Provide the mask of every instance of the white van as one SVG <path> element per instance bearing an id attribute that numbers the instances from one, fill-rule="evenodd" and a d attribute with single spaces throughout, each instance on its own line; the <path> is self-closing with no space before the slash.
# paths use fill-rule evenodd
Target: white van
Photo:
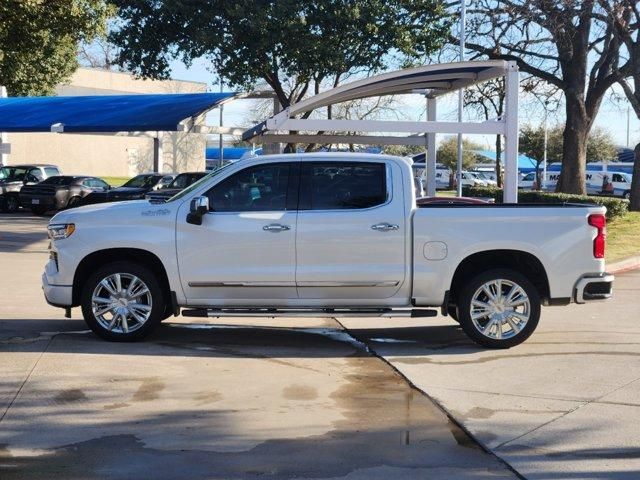
<path id="1" fill-rule="evenodd" d="M 609 171 L 605 172 L 587 171 L 585 175 L 586 187 L 587 194 L 592 195 L 598 195 L 607 194 L 613 196 L 629 199 L 630 195 L 631 183 L 632 176 L 624 172 Z M 518 187 L 522 189 L 533 189 L 533 185 L 535 181 L 535 172 L 530 172 L 521 177 L 518 183 Z M 554 190 L 560 175 L 559 171 L 548 172 L 545 185 L 547 190 Z M 609 181 L 612 185 L 612 190 L 608 192 L 603 192 L 604 177 L 607 176 Z"/>

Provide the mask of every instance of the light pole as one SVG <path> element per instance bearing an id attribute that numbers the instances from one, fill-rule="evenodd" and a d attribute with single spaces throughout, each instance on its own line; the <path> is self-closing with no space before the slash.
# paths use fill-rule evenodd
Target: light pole
<path id="1" fill-rule="evenodd" d="M 545 113 L 544 114 L 544 129 L 543 152 L 543 176 L 541 184 L 542 190 L 546 190 L 547 166 L 547 156 L 548 134 L 548 129 L 547 122 L 548 112 L 547 108 L 548 104 L 548 100 L 546 100 L 544 104 Z"/>
<path id="2" fill-rule="evenodd" d="M 8 143 L 7 134 L 4 132 L 0 132 L 0 167 L 7 165 L 7 154 L 5 149 L 9 148 Z M 5 87 L 0 85 L 0 98 L 7 98 L 7 91 Z"/>
<path id="3" fill-rule="evenodd" d="M 219 166 L 222 166 L 224 160 L 223 145 L 223 135 L 221 132 L 219 135 Z M 219 124 L 221 128 L 223 125 L 223 104 L 220 104 L 219 109 Z M 223 93 L 223 81 L 221 76 L 220 79 L 220 93 Z"/>
<path id="4" fill-rule="evenodd" d="M 462 176 L 463 154 L 463 138 L 460 132 L 457 137 L 457 161 L 456 168 L 457 190 L 457 195 L 458 197 L 462 196 Z M 465 31 L 466 21 L 465 17 L 466 13 L 466 0 L 462 0 L 461 3 L 460 26 L 460 53 L 459 51 L 460 62 L 464 62 L 465 52 Z M 463 109 L 463 97 L 464 93 L 463 89 L 459 89 L 458 94 L 458 121 L 462 123 Z"/>

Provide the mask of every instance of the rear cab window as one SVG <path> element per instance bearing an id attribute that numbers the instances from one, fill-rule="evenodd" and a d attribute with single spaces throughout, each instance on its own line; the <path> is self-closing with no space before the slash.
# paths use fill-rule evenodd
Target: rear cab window
<path id="1" fill-rule="evenodd" d="M 387 179 L 387 165 L 382 162 L 329 162 L 302 162 L 302 172 L 299 205 L 299 210 L 326 210 L 367 209 L 385 204 L 390 197 Z"/>

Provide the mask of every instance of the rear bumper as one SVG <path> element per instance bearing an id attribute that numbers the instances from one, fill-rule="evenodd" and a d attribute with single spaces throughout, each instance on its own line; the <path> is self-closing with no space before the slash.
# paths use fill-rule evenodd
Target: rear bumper
<path id="1" fill-rule="evenodd" d="M 614 277 L 612 274 L 604 273 L 598 274 L 588 274 L 581 277 L 576 284 L 574 291 L 574 299 L 577 304 L 582 304 L 588 301 L 599 300 L 604 300 L 610 298 L 612 295 Z"/>

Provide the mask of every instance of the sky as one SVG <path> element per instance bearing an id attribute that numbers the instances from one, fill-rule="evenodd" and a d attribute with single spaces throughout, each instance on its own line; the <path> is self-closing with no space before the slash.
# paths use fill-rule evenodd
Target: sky
<path id="1" fill-rule="evenodd" d="M 627 146 L 627 115 L 628 103 L 625 98 L 617 102 L 612 100 L 609 95 L 602 104 L 594 125 L 605 129 L 612 137 L 616 146 Z M 187 67 L 181 61 L 174 61 L 171 65 L 172 77 L 176 79 L 195 81 L 206 83 L 209 91 L 217 92 L 220 88 L 219 84 L 212 84 L 215 74 L 208 71 L 204 60 L 200 60 Z M 229 126 L 236 126 L 245 125 L 251 116 L 251 110 L 256 102 L 251 100 L 236 100 L 224 106 L 224 125 Z M 399 108 L 404 116 L 408 119 L 424 119 L 424 107 L 420 107 L 421 102 L 415 102 L 415 96 L 405 96 L 399 99 Z M 457 95 L 447 95 L 438 105 L 438 119 L 453 121 L 457 118 Z M 631 110 L 629 116 L 630 143 L 631 148 L 640 142 L 640 121 Z M 520 124 L 529 123 L 535 125 L 543 122 L 543 114 L 541 110 L 532 113 L 529 109 L 521 108 L 519 118 Z M 485 136 L 472 136 L 472 140 L 484 145 L 491 149 L 494 143 L 493 138 Z M 218 125 L 218 112 L 214 111 L 207 117 L 207 123 L 211 125 Z M 563 121 L 563 115 L 549 116 L 548 125 L 552 126 Z M 231 87 L 225 87 L 224 91 L 230 91 Z"/>

